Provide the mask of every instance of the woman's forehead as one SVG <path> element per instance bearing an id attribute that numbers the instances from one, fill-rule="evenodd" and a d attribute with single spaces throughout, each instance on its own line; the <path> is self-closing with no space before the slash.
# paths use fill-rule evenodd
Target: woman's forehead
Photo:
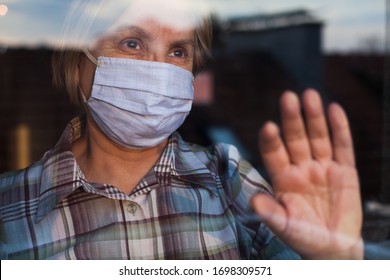
<path id="1" fill-rule="evenodd" d="M 194 34 L 194 29 L 190 28 L 190 29 L 177 28 L 174 26 L 166 25 L 163 23 L 159 22 L 152 18 L 142 20 L 131 25 L 124 25 L 119 27 L 115 30 L 113 30 L 112 34 L 116 34 L 120 36 L 122 34 L 131 33 L 139 35 L 142 37 L 149 37 L 153 34 L 163 33 L 168 34 L 172 34 L 172 36 L 183 37 L 192 37 Z"/>
<path id="2" fill-rule="evenodd" d="M 77 1 L 78 4 L 73 6 L 64 22 L 63 41 L 69 42 L 75 47 L 90 48 L 94 46 L 96 42 L 112 34 L 119 28 L 126 26 L 138 25 L 146 19 L 152 19 L 162 25 L 171 27 L 176 30 L 197 30 L 208 16 L 211 10 L 207 0 L 131 0 L 97 1 L 93 1 Z"/>
<path id="3" fill-rule="evenodd" d="M 194 1 L 190 0 L 161 0 L 157 1 L 153 0 L 132 0 L 125 11 L 113 24 L 108 31 L 111 32 L 123 26 L 142 26 L 149 22 L 153 22 L 159 25 L 176 31 L 187 30 L 193 30 L 200 24 L 202 16 L 200 14 L 194 7 Z"/>

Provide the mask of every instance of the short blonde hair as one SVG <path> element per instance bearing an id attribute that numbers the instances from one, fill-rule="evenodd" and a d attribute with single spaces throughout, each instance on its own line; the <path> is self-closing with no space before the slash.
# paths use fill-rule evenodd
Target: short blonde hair
<path id="1" fill-rule="evenodd" d="M 79 105 L 80 104 L 78 92 L 78 70 L 77 70 L 80 59 L 84 59 L 84 54 L 82 50 L 61 50 L 53 54 L 52 60 L 53 84 L 58 88 L 66 90 L 72 103 Z M 195 30 L 195 43 L 194 60 L 193 71 L 194 75 L 200 72 L 204 66 L 207 59 L 211 57 L 212 33 L 212 23 L 210 18 L 205 18 L 199 26 Z"/>

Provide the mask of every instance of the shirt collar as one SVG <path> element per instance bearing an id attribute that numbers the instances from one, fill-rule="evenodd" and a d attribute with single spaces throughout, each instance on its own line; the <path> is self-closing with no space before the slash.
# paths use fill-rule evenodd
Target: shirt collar
<path id="1" fill-rule="evenodd" d="M 169 139 L 168 144 L 162 155 L 154 168 L 155 174 L 161 185 L 164 185 L 166 181 L 170 181 L 172 176 L 173 176 L 180 180 L 190 183 L 192 187 L 197 186 L 206 188 L 213 193 L 216 194 L 216 176 L 207 165 L 211 162 L 207 157 L 204 148 L 196 145 L 185 142 L 179 134 L 178 132 L 174 132 Z"/>
<path id="2" fill-rule="evenodd" d="M 40 185 L 40 192 L 38 208 L 34 221 L 38 222 L 44 218 L 47 214 L 57 206 L 57 204 L 82 185 L 82 177 L 72 151 L 72 143 L 82 136 L 85 128 L 85 123 L 84 118 L 76 117 L 69 123 L 54 148 L 46 153 L 42 159 L 43 163 Z"/>
<path id="3" fill-rule="evenodd" d="M 36 223 L 40 221 L 64 199 L 70 194 L 87 183 L 74 157 L 72 150 L 72 143 L 82 136 L 85 130 L 85 118 L 75 117 L 67 126 L 60 139 L 53 149 L 46 153 L 43 158 L 43 166 L 40 185 L 40 193 L 38 209 L 35 218 Z M 168 140 L 168 144 L 159 160 L 154 167 L 154 171 L 161 186 L 171 182 L 172 176 L 180 180 L 190 183 L 192 187 L 196 186 L 205 188 L 217 196 L 215 175 L 210 170 L 207 166 L 208 161 L 204 153 L 194 151 L 194 147 L 199 147 L 184 141 L 179 134 L 175 131 Z"/>

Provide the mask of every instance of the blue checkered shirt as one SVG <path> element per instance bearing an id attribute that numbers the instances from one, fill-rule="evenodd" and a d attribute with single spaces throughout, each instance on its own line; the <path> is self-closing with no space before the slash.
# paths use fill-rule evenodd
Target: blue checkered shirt
<path id="1" fill-rule="evenodd" d="M 187 143 L 176 132 L 171 136 L 161 158 L 130 194 L 125 194 L 115 186 L 87 181 L 79 167 L 71 151 L 72 143 L 84 133 L 85 124 L 78 117 L 70 122 L 56 146 L 44 155 L 40 161 L 25 169 L 0 175 L 0 258 L 5 259 L 291 259 L 300 258 L 297 254 L 281 242 L 252 212 L 249 202 L 250 197 L 257 192 L 271 193 L 270 187 L 254 168 L 242 159 L 234 145 L 220 144 L 207 148 Z"/>

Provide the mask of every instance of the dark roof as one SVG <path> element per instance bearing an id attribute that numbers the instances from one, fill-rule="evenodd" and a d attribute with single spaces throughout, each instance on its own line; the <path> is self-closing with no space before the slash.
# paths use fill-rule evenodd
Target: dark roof
<path id="1" fill-rule="evenodd" d="M 300 9 L 296 10 L 269 14 L 261 14 L 250 16 L 232 18 L 226 22 L 227 29 L 233 31 L 256 30 L 260 30 L 290 26 L 306 24 L 322 24 L 322 21 L 314 16 L 308 11 L 304 9 Z"/>

